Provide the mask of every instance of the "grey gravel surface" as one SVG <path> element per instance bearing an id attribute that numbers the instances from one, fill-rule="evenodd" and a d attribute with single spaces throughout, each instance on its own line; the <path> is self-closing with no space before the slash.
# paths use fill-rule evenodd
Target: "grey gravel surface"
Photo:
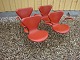
<path id="1" fill-rule="evenodd" d="M 62 22 L 60 23 L 65 23 L 69 25 L 70 27 L 70 32 L 69 32 L 66 34 L 60 34 L 53 31 L 51 30 L 53 29 L 49 26 L 44 24 L 42 20 L 41 24 L 40 22 L 39 29 L 42 29 L 48 31 L 49 35 L 49 36 L 46 40 L 46 41 L 39 43 L 34 42 L 30 41 L 27 37 L 28 34 L 27 34 L 23 32 L 23 28 L 22 27 L 21 28 L 19 24 L 20 22 L 14 19 L 11 19 L 14 21 L 10 21 L 7 17 L 7 21 L 6 21 L 2 19 L 0 22 L 0 60 L 80 60 L 80 17 L 75 17 L 74 21 L 67 20 L 67 21 Z"/>

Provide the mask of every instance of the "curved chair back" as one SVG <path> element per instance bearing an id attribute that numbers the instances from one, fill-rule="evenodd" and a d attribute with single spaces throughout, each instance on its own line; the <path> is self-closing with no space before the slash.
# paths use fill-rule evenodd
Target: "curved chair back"
<path id="1" fill-rule="evenodd" d="M 26 27 L 28 28 L 29 32 L 37 29 L 41 19 L 41 17 L 37 15 L 38 16 L 25 17 L 27 18 L 22 19 L 22 22 L 25 26 Z"/>
<path id="2" fill-rule="evenodd" d="M 17 9 L 16 12 L 21 19 L 27 17 L 29 17 L 31 14 L 33 10 L 33 9 L 34 8 L 31 7 L 27 8 Z"/>
<path id="3" fill-rule="evenodd" d="M 39 9 L 39 10 L 42 16 L 44 16 L 48 15 L 51 9 L 52 9 L 52 5 L 48 5 L 44 6 L 40 6 Z"/>
<path id="4" fill-rule="evenodd" d="M 63 11 L 56 11 L 54 12 L 53 12 L 49 14 L 49 18 L 51 22 L 51 23 L 55 24 L 59 23 L 60 20 L 64 13 Z"/>

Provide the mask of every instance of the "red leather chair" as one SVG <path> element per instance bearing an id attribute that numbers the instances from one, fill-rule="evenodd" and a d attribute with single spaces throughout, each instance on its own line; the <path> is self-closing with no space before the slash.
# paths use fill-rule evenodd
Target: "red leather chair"
<path id="1" fill-rule="evenodd" d="M 19 20 L 25 18 L 25 17 L 30 17 L 31 13 L 32 13 L 33 9 L 32 7 L 29 7 L 29 8 L 21 8 L 21 9 L 17 9 L 16 12 L 19 17 L 17 17 Z M 27 28 L 25 28 L 25 26 L 22 23 L 20 23 L 21 26 L 24 27 L 24 32 L 28 33 L 28 31 Z M 21 17 L 19 18 L 19 17 Z"/>
<path id="2" fill-rule="evenodd" d="M 59 33 L 67 33 L 70 29 L 68 25 L 64 24 L 59 24 L 59 22 L 64 13 L 62 12 L 64 11 L 56 11 L 49 14 L 49 16 L 50 22 L 51 20 L 52 28 L 53 30 Z"/>
<path id="3" fill-rule="evenodd" d="M 51 9 L 52 9 L 52 5 L 44 5 L 46 6 L 41 6 L 38 8 L 42 16 L 42 21 L 43 19 L 46 24 L 51 21 L 49 19 L 48 16 L 48 15 Z"/>
<path id="4" fill-rule="evenodd" d="M 28 37 L 31 41 L 37 42 L 41 42 L 45 40 L 48 36 L 48 32 L 44 30 L 39 30 L 37 29 L 39 24 L 41 20 L 41 16 L 36 15 L 36 16 L 27 17 L 23 19 L 22 20 L 22 21 L 20 22 L 24 24 L 27 29 L 28 27 L 29 32 Z"/>

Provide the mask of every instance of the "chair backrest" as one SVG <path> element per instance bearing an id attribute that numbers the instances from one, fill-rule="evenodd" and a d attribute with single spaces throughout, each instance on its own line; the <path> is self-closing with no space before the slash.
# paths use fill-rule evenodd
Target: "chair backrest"
<path id="1" fill-rule="evenodd" d="M 49 14 L 49 18 L 51 22 L 51 23 L 55 24 L 59 23 L 60 20 L 64 13 L 63 11 L 56 11 L 54 12 L 53 12 Z"/>
<path id="2" fill-rule="evenodd" d="M 41 6 L 38 8 L 42 16 L 44 16 L 48 15 L 51 9 L 52 9 L 52 5 L 44 5 L 46 6 Z"/>
<path id="3" fill-rule="evenodd" d="M 29 32 L 33 30 L 37 29 L 41 19 L 41 16 L 37 16 L 39 15 L 35 16 L 34 16 L 23 18 L 21 22 L 26 26 L 24 27 L 27 27 L 29 31 Z"/>
<path id="4" fill-rule="evenodd" d="M 29 17 L 31 14 L 33 10 L 33 8 L 31 7 L 27 8 L 17 9 L 16 11 L 17 15 L 22 19 L 22 18 Z"/>

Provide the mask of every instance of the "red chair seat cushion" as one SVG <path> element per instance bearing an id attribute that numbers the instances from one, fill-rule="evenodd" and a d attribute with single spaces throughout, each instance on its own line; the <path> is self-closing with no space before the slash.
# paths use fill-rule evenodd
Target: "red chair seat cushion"
<path id="1" fill-rule="evenodd" d="M 29 39 L 36 42 L 41 42 L 45 40 L 48 36 L 48 32 L 43 30 L 37 30 L 37 31 L 30 33 L 28 36 Z"/>
<path id="2" fill-rule="evenodd" d="M 57 25 L 53 25 L 53 27 L 52 27 L 54 31 L 58 32 L 59 33 L 67 33 L 70 29 L 68 25 L 64 24 L 55 24 Z"/>

